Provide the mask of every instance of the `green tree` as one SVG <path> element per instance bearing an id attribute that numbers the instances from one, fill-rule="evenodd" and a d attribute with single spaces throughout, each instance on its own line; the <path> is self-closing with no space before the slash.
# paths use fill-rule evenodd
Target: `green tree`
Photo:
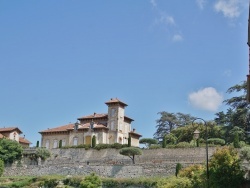
<path id="1" fill-rule="evenodd" d="M 0 158 L 0 177 L 1 177 L 4 171 L 4 160 L 3 162 Z"/>
<path id="2" fill-rule="evenodd" d="M 242 183 L 244 179 L 243 175 L 244 175 L 242 170 L 241 167 L 241 161 L 237 152 L 238 151 L 233 148 L 229 147 L 224 147 L 216 150 L 216 151 L 211 157 L 209 164 L 209 183 L 211 187 L 220 188 L 225 188 L 225 187 L 229 188 L 233 188 L 238 187 Z"/>
<path id="3" fill-rule="evenodd" d="M 143 138 L 139 140 L 140 145 L 141 144 L 145 144 L 146 148 L 149 148 L 152 144 L 156 144 L 159 142 L 157 140 L 150 138 Z"/>
<path id="4" fill-rule="evenodd" d="M 40 157 L 42 159 L 40 160 L 45 160 L 51 156 L 51 154 L 49 150 L 45 148 L 37 148 L 36 151 L 36 157 Z"/>
<path id="5" fill-rule="evenodd" d="M 36 147 L 39 147 L 39 141 L 36 142 Z"/>
<path id="6" fill-rule="evenodd" d="M 132 161 L 134 165 L 135 163 L 135 156 L 138 155 L 142 155 L 142 153 L 141 149 L 134 147 L 124 147 L 126 148 L 122 148 L 119 153 L 122 155 L 128 156 Z"/>
<path id="7" fill-rule="evenodd" d="M 166 136 L 164 136 L 162 142 L 162 148 L 166 148 Z"/>
<path id="8" fill-rule="evenodd" d="M 20 160 L 22 157 L 23 147 L 17 142 L 9 139 L 3 138 L 1 139 L 0 140 L 0 159 L 4 161 L 4 163 L 12 163 L 16 160 Z"/>
<path id="9" fill-rule="evenodd" d="M 182 165 L 179 163 L 177 163 L 176 166 L 175 176 L 177 177 L 179 173 L 179 172 L 182 168 Z"/>
<path id="10" fill-rule="evenodd" d="M 62 148 L 62 140 L 59 140 L 59 148 Z"/>
<path id="11" fill-rule="evenodd" d="M 92 138 L 92 147 L 93 149 L 96 145 L 96 138 L 95 134 Z"/>
<path id="12" fill-rule="evenodd" d="M 235 148 L 240 148 L 239 139 L 239 135 L 237 131 L 234 136 L 234 140 L 233 144 Z"/>
<path id="13" fill-rule="evenodd" d="M 100 177 L 93 173 L 89 174 L 91 175 L 85 177 L 83 181 L 81 181 L 80 186 L 80 188 L 98 188 L 102 186 L 102 182 Z"/>
<path id="14" fill-rule="evenodd" d="M 249 146 L 245 146 L 241 148 L 240 153 L 240 157 L 243 159 L 247 160 L 249 164 L 250 162 L 250 147 Z"/>
<path id="15" fill-rule="evenodd" d="M 184 114 L 179 112 L 177 113 L 171 113 L 164 111 L 158 113 L 162 117 L 159 117 L 161 118 L 156 120 L 157 125 L 156 126 L 156 131 L 154 134 L 154 138 L 158 139 L 163 138 L 163 136 L 171 132 L 174 128 L 179 127 L 185 126 L 192 123 L 192 121 L 196 118 L 188 114 Z"/>
<path id="16" fill-rule="evenodd" d="M 129 134 L 128 141 L 128 147 L 131 147 L 131 136 Z"/>
<path id="17" fill-rule="evenodd" d="M 224 101 L 224 103 L 230 108 L 228 108 L 226 113 L 222 112 L 217 113 L 215 114 L 216 116 L 215 121 L 217 124 L 224 125 L 225 138 L 226 142 L 230 142 L 234 141 L 232 135 L 229 135 L 230 130 L 236 126 L 241 128 L 245 131 L 249 131 L 250 129 L 250 104 L 246 101 L 247 85 L 246 81 L 243 82 L 235 85 L 229 88 L 226 92 L 230 94 L 237 93 L 237 95 L 230 98 Z"/>

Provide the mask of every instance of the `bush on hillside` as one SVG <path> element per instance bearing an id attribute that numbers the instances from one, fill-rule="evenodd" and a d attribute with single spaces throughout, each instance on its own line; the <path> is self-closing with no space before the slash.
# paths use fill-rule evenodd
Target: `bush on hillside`
<path id="1" fill-rule="evenodd" d="M 80 188 L 97 188 L 101 187 L 102 183 L 102 181 L 100 177 L 93 173 L 89 174 L 91 175 L 85 177 L 83 181 L 81 181 L 80 186 Z"/>
<path id="2" fill-rule="evenodd" d="M 174 177 L 165 178 L 167 179 L 162 179 L 161 181 L 157 182 L 157 186 L 155 187 L 160 188 L 193 188 L 191 181 L 186 177 L 178 177 L 172 176 Z"/>
<path id="3" fill-rule="evenodd" d="M 221 145 L 221 146 L 225 145 L 225 140 L 224 139 L 216 138 L 211 138 L 207 140 L 208 142 L 208 144 Z"/>
<path id="4" fill-rule="evenodd" d="M 4 163 L 0 158 L 0 177 L 1 177 L 4 171 Z"/>

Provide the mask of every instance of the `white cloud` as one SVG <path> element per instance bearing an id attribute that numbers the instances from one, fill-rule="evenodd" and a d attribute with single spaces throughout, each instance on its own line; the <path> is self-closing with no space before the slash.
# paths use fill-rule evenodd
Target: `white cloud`
<path id="1" fill-rule="evenodd" d="M 196 0 L 196 2 L 198 5 L 200 9 L 204 9 L 205 3 L 206 5 L 206 0 Z"/>
<path id="2" fill-rule="evenodd" d="M 215 88 L 211 87 L 209 87 L 202 89 L 197 91 L 197 92 L 190 93 L 188 97 L 189 101 L 193 107 L 204 110 L 212 111 L 213 112 L 217 111 L 217 110 L 222 103 L 223 101 L 223 96 L 219 93 L 217 92 Z"/>
<path id="3" fill-rule="evenodd" d="M 177 34 L 176 33 L 173 37 L 173 41 L 176 42 L 182 41 L 183 39 L 181 35 Z"/>
<path id="4" fill-rule="evenodd" d="M 160 16 L 157 20 L 156 18 L 156 23 L 159 24 L 174 25 L 175 25 L 175 21 L 173 17 L 168 15 L 164 12 L 162 12 L 161 11 Z"/>
<path id="5" fill-rule="evenodd" d="M 150 0 L 150 4 L 151 3 L 153 7 L 157 7 L 157 5 L 156 0 Z"/>
<path id="6" fill-rule="evenodd" d="M 240 0 L 217 0 L 217 1 L 214 6 L 214 9 L 218 12 L 222 12 L 224 16 L 224 17 L 231 18 L 235 18 L 239 17 L 241 12 L 240 9 L 242 5 L 242 1 Z"/>

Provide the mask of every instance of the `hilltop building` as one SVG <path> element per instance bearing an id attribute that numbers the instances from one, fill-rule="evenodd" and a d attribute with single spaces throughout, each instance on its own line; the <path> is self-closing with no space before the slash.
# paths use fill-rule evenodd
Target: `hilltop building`
<path id="1" fill-rule="evenodd" d="M 62 146 L 74 146 L 82 144 L 91 145 L 92 138 L 95 134 L 96 140 L 96 144 L 111 144 L 115 143 L 126 144 L 128 143 L 128 137 L 131 136 L 131 146 L 139 146 L 139 139 L 141 135 L 135 132 L 135 128 L 132 131 L 131 124 L 134 120 L 130 118 L 125 115 L 125 110 L 126 104 L 118 99 L 112 99 L 104 103 L 108 106 L 108 112 L 99 114 L 98 113 L 94 113 L 91 115 L 84 116 L 77 119 L 77 123 L 73 124 L 69 124 L 41 131 L 40 133 L 42 137 L 41 142 L 41 146 L 50 149 L 54 148 L 58 148 L 61 139 Z"/>
<path id="2" fill-rule="evenodd" d="M 25 138 L 25 136 L 21 137 L 22 131 L 17 127 L 5 127 L 7 128 L 3 127 L 5 128 L 0 128 L 0 138 L 6 138 L 17 141 L 18 142 L 24 147 L 29 147 L 31 143 L 30 141 Z"/>

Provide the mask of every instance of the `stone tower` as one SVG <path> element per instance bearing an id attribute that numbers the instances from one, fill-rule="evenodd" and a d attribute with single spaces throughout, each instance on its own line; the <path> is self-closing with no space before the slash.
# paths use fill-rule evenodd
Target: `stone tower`
<path id="1" fill-rule="evenodd" d="M 109 136 L 114 138 L 110 139 L 110 143 L 120 142 L 118 136 L 118 134 L 122 134 L 124 132 L 124 128 L 125 124 L 124 125 L 125 107 L 128 105 L 116 98 L 111 98 L 110 100 L 105 103 L 108 107 L 108 126 L 110 134 L 111 135 Z"/>

